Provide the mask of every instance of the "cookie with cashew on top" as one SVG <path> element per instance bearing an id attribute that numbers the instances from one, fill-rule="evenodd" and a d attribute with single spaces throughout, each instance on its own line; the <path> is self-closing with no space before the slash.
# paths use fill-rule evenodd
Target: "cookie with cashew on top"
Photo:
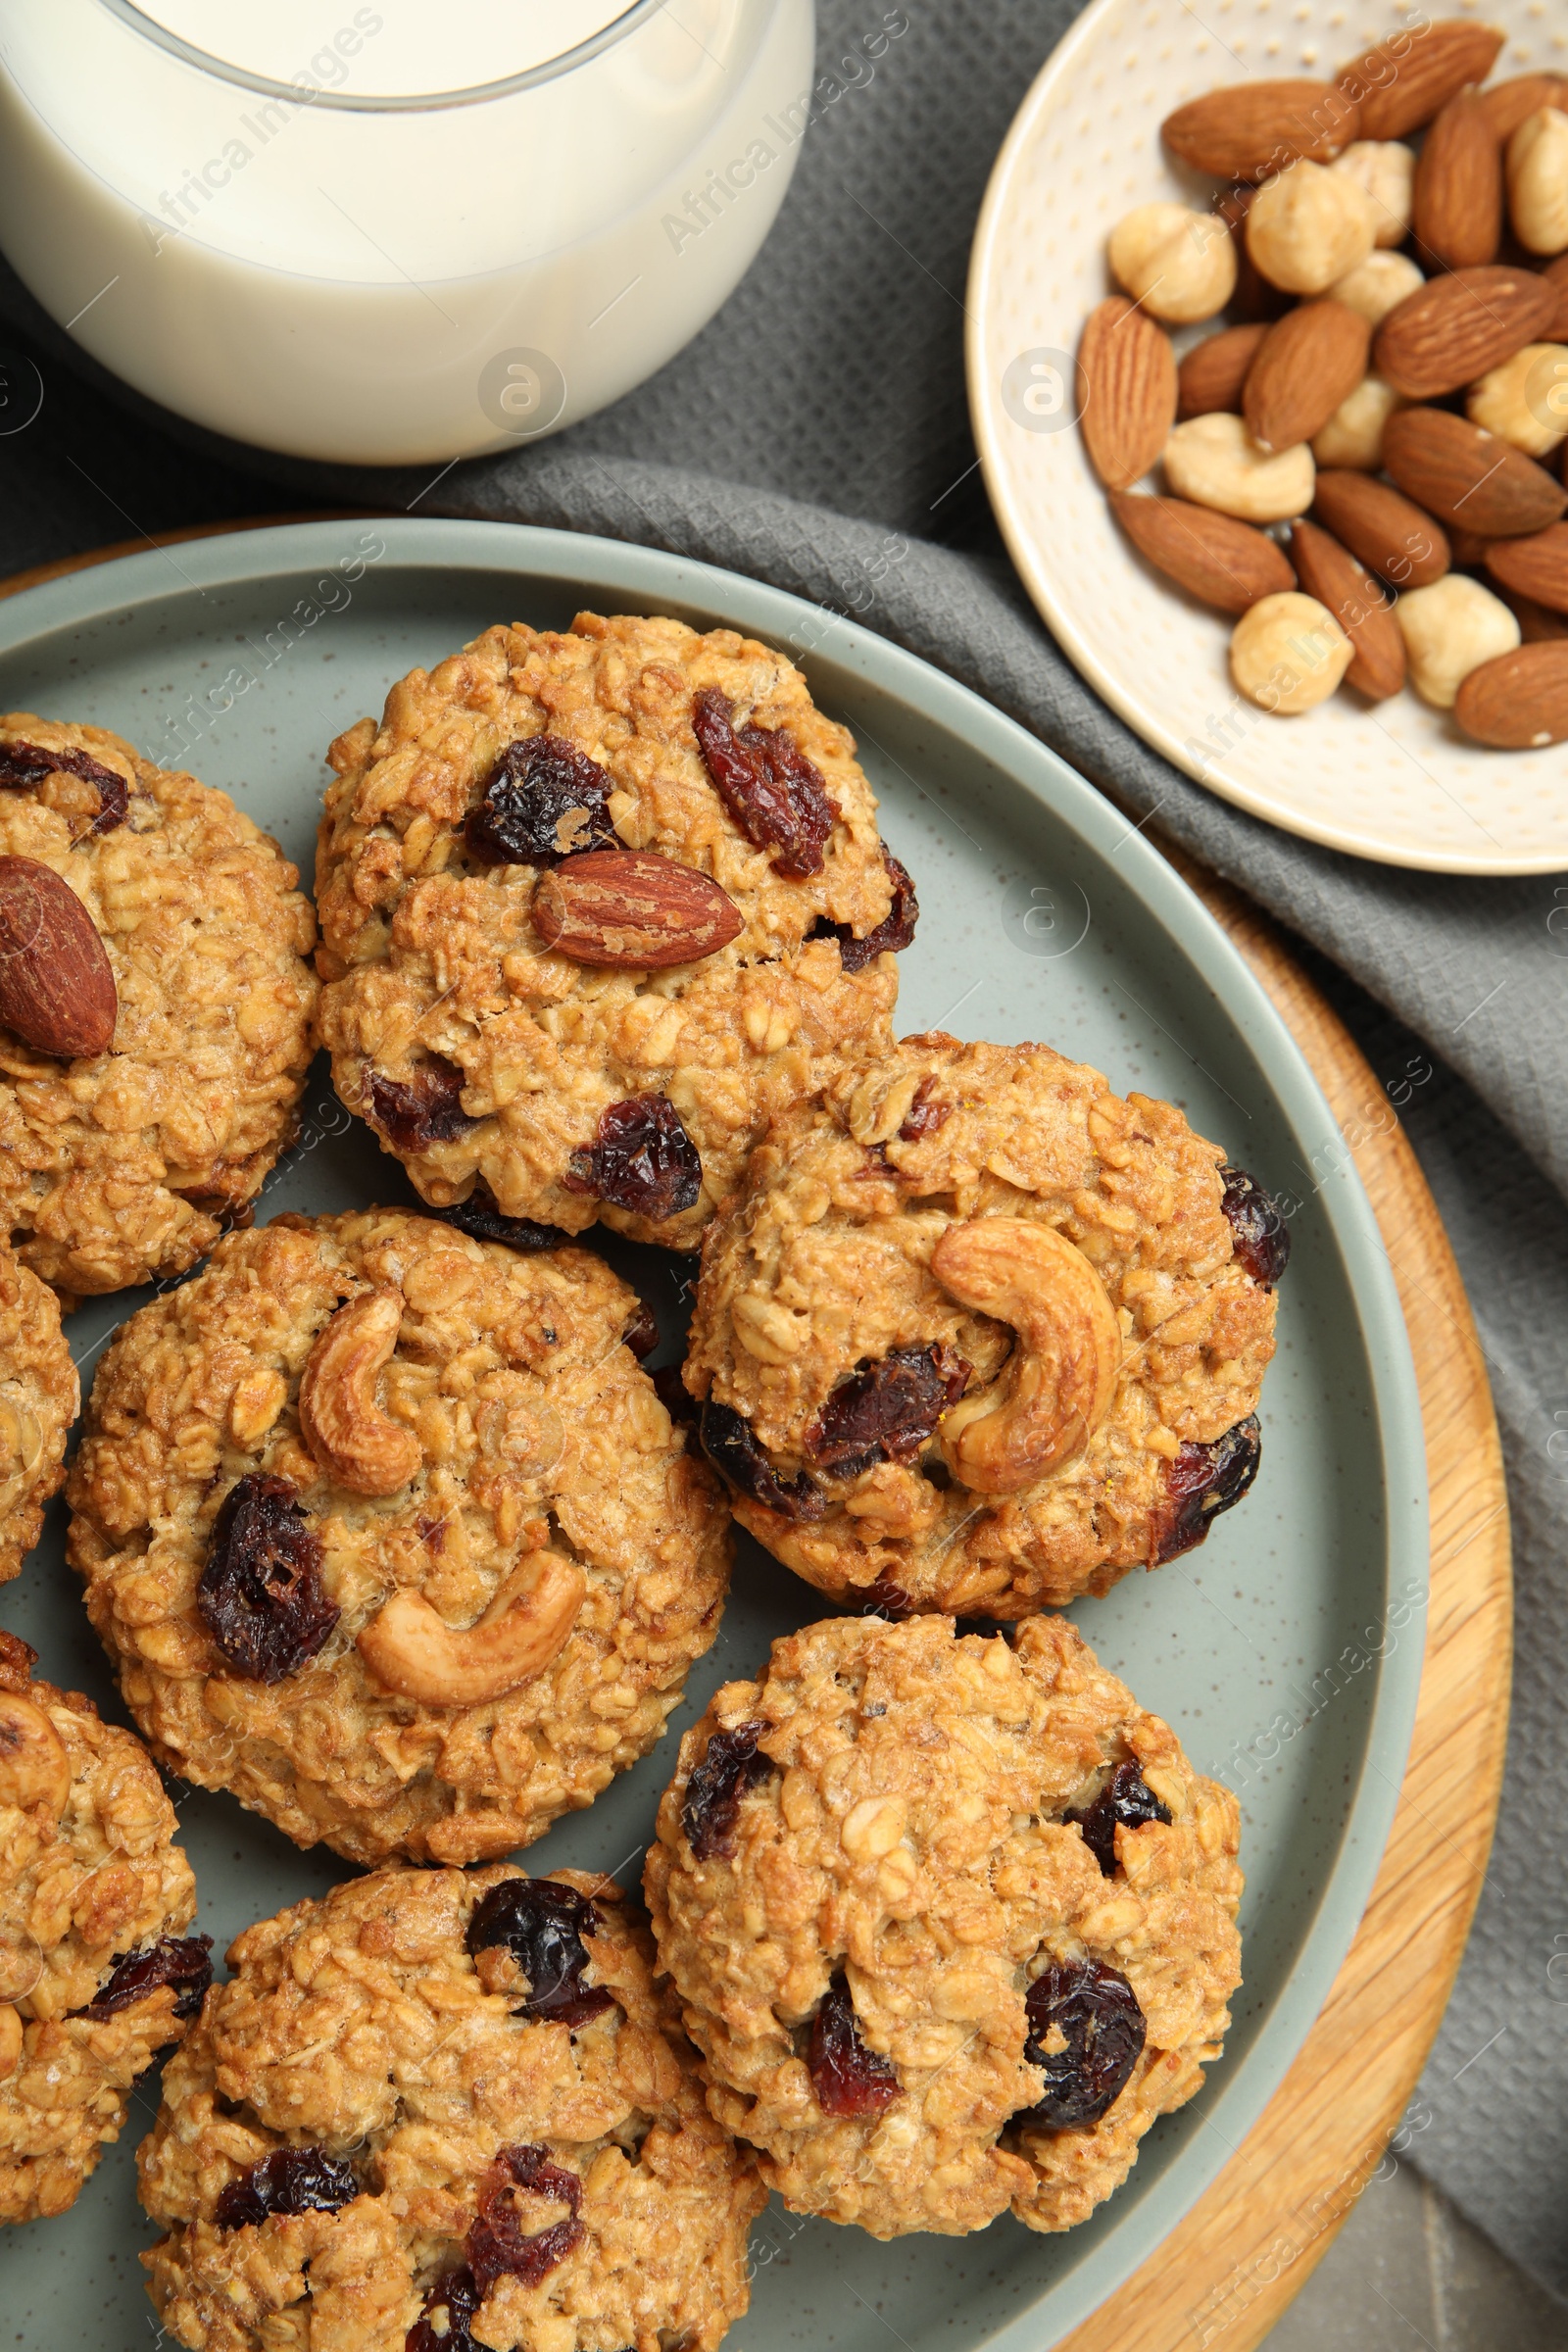
<path id="1" fill-rule="evenodd" d="M 297 1127 L 296 1108 L 312 1054 L 315 921 L 293 863 L 223 793 L 144 760 L 125 740 L 105 730 L 15 712 L 0 718 L 0 1228 L 31 1269 L 70 1299 L 181 1274 L 232 1224 L 249 1222 L 255 1196 Z"/>
<path id="2" fill-rule="evenodd" d="M 912 938 L 917 908 L 909 875 L 879 840 L 874 799 L 846 730 L 815 710 L 802 675 L 773 649 L 721 628 L 702 636 L 675 619 L 578 615 L 567 633 L 496 626 L 428 672 L 416 669 L 391 690 L 380 725 L 367 717 L 333 743 L 316 883 L 322 932 L 320 1027 L 338 1091 L 436 1206 L 465 1201 L 577 1232 L 600 1219 L 636 1238 L 690 1250 L 767 1119 L 814 1087 L 843 1054 L 885 1051 L 898 985 L 895 953 Z"/>
<path id="3" fill-rule="evenodd" d="M 130 1318 L 102 1358 L 69 1485 L 70 1551 L 132 1714 L 162 1762 L 202 1787 L 227 1788 L 306 1847 L 321 1840 L 353 1860 L 480 1861 L 526 1843 L 649 1750 L 718 1626 L 730 1562 L 729 1519 L 718 1481 L 666 1411 L 625 1339 L 644 1347 L 650 1320 L 635 1293 L 593 1254 L 568 1247 L 536 1252 L 399 1209 L 314 1219 L 288 1215 L 221 1242 L 203 1273 Z"/>
<path id="4" fill-rule="evenodd" d="M 1124 2180 L 1153 2120 L 1190 2100 L 1220 2052 L 1240 1973 L 1238 1808 L 1230 1791 L 1195 1773 L 1175 1734 L 1102 1667 L 1067 1620 L 1040 1615 L 1007 1638 L 956 1637 L 952 1619 L 926 1616 L 896 1625 L 874 1618 L 830 1619 L 779 1641 L 757 1680 L 724 1685 L 684 1741 L 644 1872 L 660 1955 L 707 2066 L 713 2116 L 760 2150 L 763 2178 L 791 2208 L 890 2237 L 916 2230 L 965 2234 L 1008 2210 L 1041 2232 L 1076 2226 Z"/>
<path id="5" fill-rule="evenodd" d="M 666 1990 L 656 1985 L 651 1938 L 612 1882 L 572 1871 L 535 1880 L 511 1867 L 472 1872 L 384 1868 L 247 1930 L 229 1949 L 230 1976 L 164 2081 L 162 2110 L 138 2156 L 142 2204 L 165 2234 L 144 2260 L 162 2327 L 193 2352 L 270 2352 L 306 2343 L 385 2352 L 710 2352 L 748 2304 L 747 2232 L 765 2196 L 753 2160 L 708 2114 L 693 2052 Z"/>
<path id="6" fill-rule="evenodd" d="M 131 2088 L 164 2047 L 183 2037 L 210 1983 L 209 1938 L 184 1936 L 197 1905 L 194 1877 L 175 1838 L 175 1815 L 149 1756 L 130 1733 L 102 1721 L 88 1699 L 30 1677 L 36 1654 L 16 1637 L 0 1632 L 0 2224 L 53 2217 L 67 2212 L 126 2120 Z"/>
<path id="7" fill-rule="evenodd" d="M 0 1585 L 14 1579 L 40 1533 L 44 1506 L 63 1484 L 65 1444 L 80 1403 L 78 1375 L 61 1327 L 60 1304 L 55 1295 L 0 1241 Z"/>
<path id="8" fill-rule="evenodd" d="M 908 1038 L 878 1063 L 839 1074 L 816 1101 L 784 1115 L 750 1158 L 744 1185 L 708 1232 L 684 1380 L 701 1404 L 702 1444 L 732 1486 L 737 1518 L 782 1561 L 823 1592 L 897 1615 L 925 1608 L 1006 1619 L 1105 1590 L 1132 1566 L 1155 1566 L 1189 1548 L 1250 1488 L 1260 1456 L 1256 1404 L 1274 1345 L 1275 1284 L 1288 1258 L 1289 1229 L 1272 1199 L 1167 1103 L 1137 1094 L 1118 1099 L 1099 1073 L 1040 1046 L 967 1045 L 937 1032 Z"/>

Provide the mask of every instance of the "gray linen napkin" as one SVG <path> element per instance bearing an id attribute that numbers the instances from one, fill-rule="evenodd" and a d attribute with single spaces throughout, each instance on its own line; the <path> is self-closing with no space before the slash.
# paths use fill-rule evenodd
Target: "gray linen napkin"
<path id="1" fill-rule="evenodd" d="M 1421 1042 L 1439 1065 L 1402 1113 L 1457 1250 L 1479 1324 L 1508 1454 L 1519 1591 L 1519 1636 L 1508 1775 L 1494 1850 L 1457 1990 L 1398 2144 L 1514 2257 L 1568 2296 L 1568 1879 L 1562 1865 L 1568 1752 L 1560 1694 L 1568 1686 L 1568 1051 L 1560 1019 L 1568 971 L 1568 877 L 1497 882 L 1439 879 L 1360 862 L 1299 843 L 1219 803 L 1146 749 L 1086 688 L 1031 612 L 991 524 L 967 425 L 961 348 L 967 247 L 992 157 L 1033 74 L 1075 13 L 1074 0 L 822 0 L 813 116 L 780 221 L 748 278 L 705 332 L 647 386 L 558 440 L 444 471 L 371 472 L 284 462 L 191 429 L 116 385 L 53 328 L 9 272 L 0 273 L 0 314 L 69 384 L 74 429 L 104 438 L 30 464 L 0 522 L 0 558 L 8 568 L 110 536 L 265 507 L 255 473 L 312 500 L 546 523 L 659 546 L 755 575 L 858 618 L 949 671 L 1019 718 L 1120 803 L 1241 886 L 1321 954 L 1311 964 L 1391 1087 Z"/>

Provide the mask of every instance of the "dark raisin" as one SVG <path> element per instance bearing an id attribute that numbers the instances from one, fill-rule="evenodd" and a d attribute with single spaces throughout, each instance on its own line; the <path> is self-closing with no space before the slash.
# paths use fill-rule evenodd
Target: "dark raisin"
<path id="1" fill-rule="evenodd" d="M 701 1193 L 702 1167 L 700 1156 L 672 1103 L 662 1094 L 651 1093 L 610 1103 L 601 1115 L 593 1147 L 573 1152 L 563 1182 L 568 1191 L 593 1195 L 606 1202 L 657 1220 L 680 1214 L 694 1206 Z"/>
<path id="2" fill-rule="evenodd" d="M 1250 1415 L 1213 1442 L 1185 1442 L 1165 1471 L 1165 1500 L 1154 1514 L 1155 1536 L 1154 1565 L 1165 1563 L 1204 1542 L 1213 1517 L 1233 1507 L 1246 1495 L 1257 1476 L 1261 1447 L 1260 1427 L 1255 1415 Z"/>
<path id="3" fill-rule="evenodd" d="M 734 1409 L 710 1398 L 703 1405 L 699 1427 L 701 1443 L 710 1461 L 738 1491 L 762 1506 L 795 1521 L 814 1520 L 825 1516 L 828 1500 L 811 1477 L 804 1470 L 786 1479 L 773 1470 L 745 1418 Z"/>
<path id="4" fill-rule="evenodd" d="M 699 1415 L 698 1403 L 685 1387 L 680 1366 L 669 1364 L 657 1369 L 650 1375 L 656 1393 L 673 1422 L 696 1425 Z"/>
<path id="5" fill-rule="evenodd" d="M 1136 1761 L 1127 1761 L 1116 1767 L 1098 1795 L 1086 1809 L 1066 1812 L 1063 1819 L 1079 1825 L 1085 1843 L 1095 1856 L 1102 1875 L 1112 1877 L 1116 1868 L 1114 1830 L 1117 1823 L 1130 1828 L 1150 1822 L 1170 1823 L 1172 1815 L 1145 1782 Z"/>
<path id="6" fill-rule="evenodd" d="M 88 830 L 93 836 L 109 833 L 124 821 L 128 806 L 128 788 L 123 778 L 78 750 L 50 751 L 20 741 L 0 748 L 0 788 L 24 788 L 40 782 L 51 772 L 66 772 L 91 784 L 98 790 L 100 807 Z"/>
<path id="7" fill-rule="evenodd" d="M 917 1456 L 946 1411 L 962 1396 L 972 1368 L 943 1342 L 927 1347 L 893 1349 L 887 1356 L 865 1363 L 836 1387 L 806 1431 L 803 1449 L 816 1466 L 831 1476 L 852 1479 L 882 1460 L 907 1462 Z"/>
<path id="8" fill-rule="evenodd" d="M 812 939 L 833 936 L 840 944 L 842 971 L 855 975 L 883 952 L 899 952 L 910 945 L 914 936 L 919 910 L 914 885 L 906 869 L 884 843 L 881 853 L 893 891 L 891 910 L 873 930 L 858 939 L 849 927 L 818 916 L 808 936 Z"/>
<path id="9" fill-rule="evenodd" d="M 900 1142 L 916 1142 L 938 1131 L 951 1115 L 953 1104 L 933 1099 L 936 1080 L 929 1075 L 921 1080 L 915 1096 L 897 1135 Z"/>
<path id="10" fill-rule="evenodd" d="M 785 731 L 751 727 L 735 731 L 732 706 L 718 689 L 707 689 L 695 696 L 692 724 L 708 772 L 731 815 L 753 845 L 773 852 L 778 873 L 799 879 L 823 871 L 824 847 L 838 812 L 820 774 Z"/>
<path id="11" fill-rule="evenodd" d="M 859 1603 L 858 1613 L 865 1617 L 877 1616 L 896 1622 L 906 1619 L 914 1613 L 914 1606 L 908 1593 L 894 1579 L 880 1576 L 867 1586 L 855 1588 L 855 1594 Z"/>
<path id="12" fill-rule="evenodd" d="M 462 1110 L 460 1097 L 467 1078 L 459 1066 L 439 1056 L 416 1065 L 407 1082 L 391 1080 L 372 1067 L 368 1076 L 370 1120 L 397 1150 L 417 1152 L 434 1144 L 456 1140 L 477 1123 Z"/>
<path id="13" fill-rule="evenodd" d="M 362 2193 L 353 2166 L 318 2147 L 277 2147 L 222 2188 L 215 2209 L 215 2223 L 221 2231 L 259 2226 L 272 2215 L 296 2216 L 315 2211 L 337 2211 Z"/>
<path id="14" fill-rule="evenodd" d="M 623 1343 L 641 1362 L 660 1345 L 660 1333 L 657 1318 L 645 1302 L 639 1301 L 622 1335 Z"/>
<path id="15" fill-rule="evenodd" d="M 869 2049 L 859 2036 L 852 1996 L 845 1973 L 836 1973 L 812 2022 L 808 2063 L 816 2101 L 825 2114 L 842 2117 L 876 2116 L 884 2112 L 900 2095 L 899 2078 L 892 2062 Z"/>
<path id="16" fill-rule="evenodd" d="M 480 2193 L 476 2218 L 466 2233 L 465 2250 L 478 2299 L 482 2302 L 502 2277 L 513 2276 L 533 2286 L 576 2248 L 586 2234 L 579 2214 L 583 2184 L 577 2174 L 550 2162 L 548 2148 L 532 2143 L 502 2148 Z M 523 2233 L 513 2193 L 515 2187 L 568 2207 L 566 2218 L 537 2232 Z"/>
<path id="17" fill-rule="evenodd" d="M 534 1253 L 568 1243 L 571 1238 L 564 1229 L 531 1219 L 505 1215 L 497 1206 L 492 1194 L 482 1178 L 477 1180 L 467 1200 L 433 1212 L 453 1227 L 474 1239 L 499 1243 L 522 1253 Z"/>
<path id="18" fill-rule="evenodd" d="M 623 847 L 607 811 L 613 781 L 606 769 L 564 738 L 543 734 L 510 744 L 487 778 L 481 799 L 465 825 L 465 844 L 469 854 L 481 864 L 552 864 L 569 854 Z"/>
<path id="19" fill-rule="evenodd" d="M 488 1891 L 474 1910 L 465 1940 L 470 1956 L 497 1945 L 507 1948 L 527 1980 L 529 1988 L 513 2015 L 546 2019 L 575 2027 L 612 2006 L 612 1995 L 603 1987 L 585 1987 L 581 1981 L 590 1959 L 581 1936 L 598 1929 L 598 1915 L 592 1899 L 550 1880 L 518 1878 L 500 1882 Z"/>
<path id="20" fill-rule="evenodd" d="M 318 1652 L 338 1622 L 339 1610 L 327 1597 L 320 1582 L 322 1544 L 311 1528 L 295 1488 L 284 1478 L 257 1471 L 239 1479 L 225 1498 L 215 1522 L 211 1547 L 196 1592 L 200 1614 L 220 1651 L 240 1676 L 269 1684 L 283 1680 Z"/>
<path id="21" fill-rule="evenodd" d="M 468 2328 L 482 2300 L 471 2272 L 465 2266 L 443 2275 L 425 2293 L 420 2317 L 406 2334 L 405 2352 L 484 2352 L 475 2345 Z"/>
<path id="22" fill-rule="evenodd" d="M 764 1781 L 779 1768 L 757 1744 L 767 1724 L 759 1720 L 711 1733 L 704 1759 L 691 1772 L 682 1811 L 682 1827 L 695 1858 L 700 1861 L 733 1854 L 735 1825 L 741 1800 L 747 1791 Z"/>
<path id="23" fill-rule="evenodd" d="M 1220 1172 L 1223 1185 L 1222 1209 L 1232 1229 L 1234 1256 L 1252 1280 L 1265 1290 L 1272 1290 L 1285 1271 L 1291 1254 L 1292 1238 L 1288 1222 L 1278 1202 L 1249 1172 L 1227 1164 Z"/>
<path id="24" fill-rule="evenodd" d="M 104 1988 L 78 2013 L 99 2023 L 145 1999 L 165 1985 L 174 1989 L 173 2016 L 184 2020 L 198 2015 L 212 1980 L 211 1936 L 191 1938 L 163 1938 L 144 1950 L 121 1958 Z"/>
<path id="25" fill-rule="evenodd" d="M 1045 2087 L 1041 2101 L 1016 2115 L 1013 2121 L 1054 2131 L 1093 2125 L 1104 2115 L 1126 2083 L 1146 2043 L 1146 2020 L 1130 1984 L 1119 1972 L 1092 1960 L 1080 1962 L 1049 1963 L 1027 1992 L 1025 2061 L 1044 2070 Z M 1047 2053 L 1043 2044 L 1054 2027 L 1065 2036 L 1066 2048 Z"/>

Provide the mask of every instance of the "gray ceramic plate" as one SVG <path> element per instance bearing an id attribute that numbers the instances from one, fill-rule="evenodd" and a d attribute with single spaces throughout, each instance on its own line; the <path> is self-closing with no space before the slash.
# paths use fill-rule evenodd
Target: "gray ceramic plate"
<path id="1" fill-rule="evenodd" d="M 753 2310 L 731 2340 L 751 2352 L 805 2346 L 1044 2349 L 1138 2267 L 1243 2138 L 1309 2030 L 1363 1908 L 1392 1817 L 1413 1717 L 1422 1645 L 1427 1525 L 1419 1408 L 1401 1317 L 1374 1222 L 1332 1116 L 1281 1021 L 1201 906 L 1119 815 L 1039 743 L 963 689 L 866 631 L 741 578 L 653 552 L 525 527 L 406 520 L 283 526 L 134 557 L 40 587 L 0 607 L 0 706 L 102 723 L 230 792 L 310 871 L 324 745 L 415 663 L 428 664 L 498 618 L 564 627 L 577 609 L 664 612 L 740 627 L 796 654 L 820 704 L 854 728 L 893 845 L 917 877 L 922 912 L 918 941 L 903 958 L 902 1025 L 1004 1040 L 1043 1038 L 1128 1087 L 1165 1096 L 1294 1206 L 1295 1247 L 1264 1406 L 1264 1464 L 1252 1494 L 1196 1553 L 1073 1612 L 1099 1654 L 1177 1728 L 1196 1763 L 1236 1786 L 1244 1803 L 1245 1976 L 1225 2055 L 1197 2102 L 1152 2129 L 1129 2183 L 1082 2229 L 1045 2239 L 1004 2219 L 968 2241 L 922 2235 L 889 2245 L 772 2208 L 758 2227 Z M 154 2109 L 149 2082 L 123 2135 L 68 2218 L 5 2234 L 6 2337 L 26 2348 L 148 2352 L 153 2326 L 135 2257 L 150 2236 L 135 2202 L 132 2149 Z M 528 1854 L 529 1864 L 635 1871 L 680 1730 L 720 1679 L 753 1670 L 775 1636 L 823 1612 L 819 1598 L 745 1541 L 723 1629 L 658 1752 Z M 223 1795 L 185 1793 L 179 1813 L 201 1889 L 200 1924 L 222 1947 L 244 1925 L 349 1874 L 324 1848 L 305 1856 Z M 304 1138 L 270 1185 L 260 1214 L 412 1199 L 399 1171 L 340 1110 L 318 1063 L 306 1100 Z M 0 1599 L 0 1620 L 38 1646 L 44 1671 L 123 1718 L 64 1561 L 58 1505 L 42 1547 Z M 613 1242 L 610 1251 L 658 1307 L 671 1354 L 681 1310 L 679 1261 Z M 145 1293 L 86 1304 L 69 1326 L 84 1377 L 113 1326 Z"/>

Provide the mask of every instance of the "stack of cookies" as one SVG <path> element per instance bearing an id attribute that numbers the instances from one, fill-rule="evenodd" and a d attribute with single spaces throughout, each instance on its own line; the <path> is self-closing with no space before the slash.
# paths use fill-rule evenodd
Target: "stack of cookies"
<path id="1" fill-rule="evenodd" d="M 101 1356 L 68 1485 L 70 1554 L 145 1748 L 0 1637 L 0 2220 L 62 2213 L 123 2122 L 134 2076 L 175 2042 L 140 2166 L 154 2305 L 178 2343 L 240 2352 L 333 2341 L 374 2352 L 707 2352 L 748 2305 L 747 2232 L 765 2196 L 875 2234 L 1074 2226 L 1119 2184 L 1152 2120 L 1190 2098 L 1221 2049 L 1239 1971 L 1238 1808 L 1052 1610 L 1189 1549 L 1252 1485 L 1287 1230 L 1276 1204 L 1179 1113 L 1048 1049 L 894 1034 L 899 963 L 919 910 L 848 737 L 771 648 L 666 619 L 580 617 L 563 634 L 496 626 L 332 744 L 313 914 L 290 864 L 219 792 L 149 767 L 113 735 L 20 714 L 0 721 L 0 1184 L 12 1244 L 0 1256 L 0 1577 L 15 1574 L 62 1475 L 78 1392 L 59 1314 L 80 1296 L 159 1280 Z M 686 1734 L 636 1896 L 577 1870 L 532 1880 L 508 1859 L 651 1751 L 719 1626 L 737 1521 L 838 1612 L 802 1624 Z M 369 1871 L 239 1936 L 216 1986 L 155 1763 Z M 423 1205 L 253 1221 L 319 1042 L 341 1099 L 399 1162 Z M 583 1236 L 597 1224 L 701 1260 L 684 1369 L 648 1373 L 656 1321 Z"/>

